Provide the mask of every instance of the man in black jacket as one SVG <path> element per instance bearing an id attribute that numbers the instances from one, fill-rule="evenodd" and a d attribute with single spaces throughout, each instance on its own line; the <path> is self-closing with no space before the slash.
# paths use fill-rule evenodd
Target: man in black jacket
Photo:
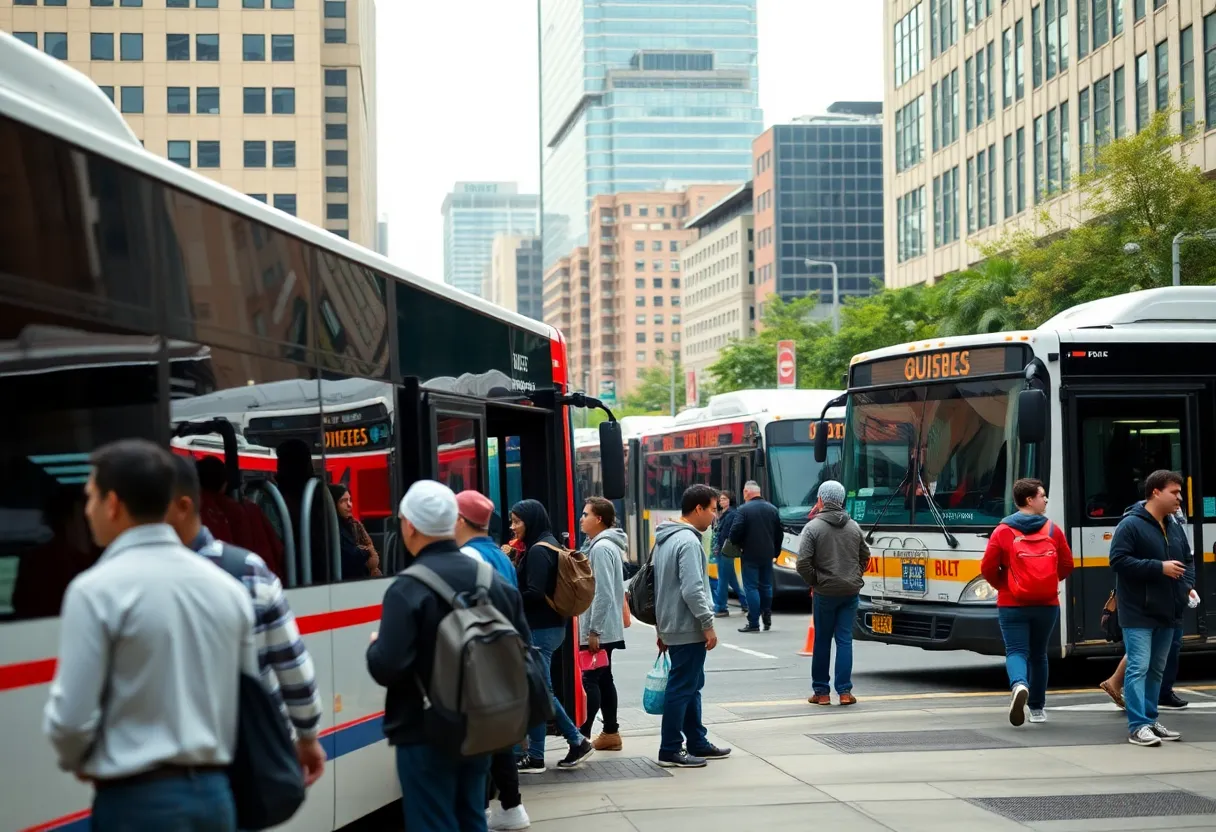
<path id="1" fill-rule="evenodd" d="M 423 583 L 404 575 L 397 577 L 384 596 L 380 631 L 374 634 L 367 655 L 368 670 L 375 681 L 386 688 L 384 730 L 390 744 L 395 747 L 407 832 L 486 830 L 485 804 L 490 755 L 457 761 L 430 746 L 424 741 L 422 689 L 429 689 L 439 623 L 451 607 Z M 459 593 L 476 589 L 478 562 L 462 553 L 454 539 L 458 510 L 454 492 L 440 483 L 424 479 L 411 486 L 400 504 L 401 536 L 406 547 L 419 563 L 430 568 Z M 525 640 L 531 636 L 518 591 L 495 573 L 489 592 L 491 602 L 511 623 Z"/>
<path id="2" fill-rule="evenodd" d="M 784 534 L 778 510 L 762 497 L 759 483 L 749 480 L 744 487 L 744 505 L 737 510 L 737 516 L 729 532 L 729 540 L 741 548 L 741 569 L 747 600 L 748 624 L 738 631 L 745 633 L 759 632 L 761 619 L 765 630 L 771 629 L 772 591 L 774 561 L 781 552 Z"/>
<path id="3" fill-rule="evenodd" d="M 1129 743 L 1145 746 L 1159 745 L 1163 741 L 1176 741 L 1182 736 L 1158 723 L 1158 700 L 1164 670 L 1175 633 L 1187 606 L 1189 588 L 1184 578 L 1191 555 L 1185 532 L 1180 524 L 1170 521 L 1171 516 L 1181 505 L 1182 477 L 1176 472 L 1162 470 L 1151 473 L 1145 480 L 1146 501 L 1129 509 L 1115 530 L 1110 549 L 1110 565 L 1117 577 L 1118 612 L 1126 646 L 1127 666 L 1123 692 L 1129 728 Z"/>

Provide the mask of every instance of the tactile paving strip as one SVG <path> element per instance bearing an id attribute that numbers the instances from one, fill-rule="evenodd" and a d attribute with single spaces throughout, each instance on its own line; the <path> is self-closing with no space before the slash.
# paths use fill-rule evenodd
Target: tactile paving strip
<path id="1" fill-rule="evenodd" d="M 541 774 L 520 774 L 520 788 L 526 788 L 529 784 L 548 785 L 566 782 L 590 782 L 617 781 L 671 777 L 671 773 L 649 758 L 624 758 L 608 760 L 593 760 L 585 763 L 577 769 L 563 770 L 551 767 Z"/>
<path id="2" fill-rule="evenodd" d="M 1170 790 L 1154 792 L 983 798 L 970 798 L 968 802 L 986 810 L 1018 822 L 1030 822 L 1137 817 L 1160 817 L 1198 815 L 1216 815 L 1216 802 L 1186 791 Z"/>
<path id="3" fill-rule="evenodd" d="M 949 729 L 944 730 L 887 732 L 858 732 L 827 734 L 806 734 L 809 738 L 845 753 L 901 752 L 1022 748 L 1019 744 L 968 729 Z"/>

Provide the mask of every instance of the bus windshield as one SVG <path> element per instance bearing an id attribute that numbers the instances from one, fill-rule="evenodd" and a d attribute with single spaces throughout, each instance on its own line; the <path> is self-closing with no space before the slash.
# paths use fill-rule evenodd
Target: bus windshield
<path id="1" fill-rule="evenodd" d="M 852 394 L 850 398 L 846 435 L 845 480 L 851 516 L 861 524 L 877 522 L 881 514 L 883 525 L 936 525 L 935 512 L 950 526 L 993 525 L 1013 511 L 1011 494 L 1016 465 L 1016 392 L 1024 386 L 1022 379 L 999 379 L 928 385 Z"/>
<path id="2" fill-rule="evenodd" d="M 829 444 L 827 461 L 822 464 L 815 462 L 813 444 L 781 445 L 768 445 L 767 454 L 770 474 L 772 503 L 777 507 L 783 522 L 800 524 L 805 521 L 816 501 L 819 487 L 824 481 L 840 478 L 841 445 L 837 442 Z"/>

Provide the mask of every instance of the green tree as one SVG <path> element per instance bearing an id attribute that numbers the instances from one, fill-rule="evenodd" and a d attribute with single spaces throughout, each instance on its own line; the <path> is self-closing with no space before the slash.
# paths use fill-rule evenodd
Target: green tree
<path id="1" fill-rule="evenodd" d="M 811 319 L 817 301 L 814 296 L 787 302 L 776 296 L 772 296 L 767 300 L 761 320 L 762 327 L 759 332 L 747 338 L 730 342 L 720 351 L 718 361 L 710 367 L 708 373 L 712 378 L 718 392 L 729 392 L 737 390 L 775 388 L 777 380 L 777 343 L 783 340 L 792 340 L 796 342 L 797 377 L 799 386 L 810 387 L 811 361 L 809 346 L 830 332 L 830 323 Z"/>
<path id="2" fill-rule="evenodd" d="M 1022 309 L 1012 301 L 1029 286 L 1028 276 L 1020 264 L 1005 257 L 992 256 L 972 269 L 946 277 L 940 283 L 940 308 L 941 318 L 938 328 L 939 335 L 960 335 L 997 332 L 1026 328 L 1030 325 Z"/>
<path id="3" fill-rule="evenodd" d="M 637 384 L 622 398 L 620 411 L 614 410 L 618 417 L 626 415 L 670 415 L 670 405 L 672 370 L 670 359 L 665 355 L 661 364 L 644 369 Z M 677 411 L 684 408 L 687 403 L 684 368 L 678 359 L 675 364 L 675 398 Z M 711 380 L 699 373 L 698 382 L 699 386 L 698 395 L 703 405 L 716 390 Z"/>

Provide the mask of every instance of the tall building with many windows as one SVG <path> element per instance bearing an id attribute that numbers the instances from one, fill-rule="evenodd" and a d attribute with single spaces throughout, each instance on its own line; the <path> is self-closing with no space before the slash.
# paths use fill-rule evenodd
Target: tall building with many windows
<path id="1" fill-rule="evenodd" d="M 0 28 L 90 76 L 112 100 L 148 149 L 294 215 L 374 249 L 377 230 L 375 80 L 375 0 L 8 0 L 0 4 Z"/>
<path id="2" fill-rule="evenodd" d="M 1045 208 L 1056 223 L 1066 223 L 1084 215 L 1074 184 L 1075 174 L 1093 164 L 1095 148 L 1141 129 L 1155 109 L 1181 108 L 1173 117 L 1175 129 L 1216 129 L 1216 13 L 1208 0 L 926 0 L 885 0 L 886 73 L 884 162 L 892 174 L 886 196 L 888 285 L 896 287 L 929 281 L 971 265 L 983 257 L 980 248 L 1014 229 L 1045 232 L 1038 215 Z M 1183 151 L 1206 172 L 1216 170 L 1216 133 L 1207 132 Z"/>
<path id="3" fill-rule="evenodd" d="M 517 184 L 512 182 L 458 182 L 444 200 L 441 208 L 444 219 L 444 280 L 447 284 L 477 295 L 482 295 L 484 282 L 490 270 L 494 237 L 505 234 L 534 235 L 538 232 L 538 196 L 519 194 Z"/>
<path id="4" fill-rule="evenodd" d="M 492 242 L 492 255 L 481 294 L 487 300 L 536 320 L 543 320 L 542 295 L 543 270 L 541 264 L 541 247 L 539 237 L 509 234 L 495 236 Z"/>
<path id="5" fill-rule="evenodd" d="M 748 181 L 751 140 L 763 130 L 758 97 L 756 0 L 538 0 L 540 27 L 543 245 L 546 268 L 588 241 L 588 211 L 595 196 L 661 190 L 692 183 Z"/>

